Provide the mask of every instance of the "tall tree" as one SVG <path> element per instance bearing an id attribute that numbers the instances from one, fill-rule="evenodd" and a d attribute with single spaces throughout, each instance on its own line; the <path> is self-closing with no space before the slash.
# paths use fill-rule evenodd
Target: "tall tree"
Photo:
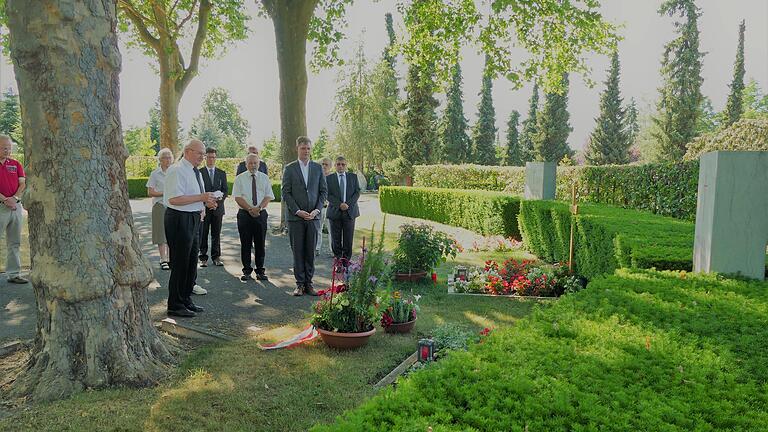
<path id="1" fill-rule="evenodd" d="M 210 112 L 206 111 L 194 119 L 191 125 L 188 137 L 198 139 L 203 142 L 206 147 L 218 148 L 227 136 L 220 128 L 214 115 Z"/>
<path id="2" fill-rule="evenodd" d="M 743 103 L 745 108 L 744 113 L 744 117 L 749 118 L 753 118 L 768 114 L 768 94 L 763 94 L 756 80 L 752 77 L 748 82 L 744 90 Z"/>
<path id="3" fill-rule="evenodd" d="M 233 101 L 229 92 L 223 88 L 212 88 L 204 97 L 202 108 L 204 113 L 210 113 L 219 129 L 225 134 L 231 136 L 240 143 L 241 146 L 244 146 L 251 132 L 249 122 L 241 115 L 241 107 Z"/>
<path id="4" fill-rule="evenodd" d="M 369 169 L 375 165 L 380 169 L 382 163 L 395 158 L 397 154 L 397 147 L 394 136 L 393 131 L 397 125 L 400 103 L 399 99 L 398 76 L 395 67 L 395 45 L 396 41 L 391 14 L 386 14 L 385 19 L 386 28 L 389 38 L 388 46 L 384 50 L 381 61 L 374 67 L 371 77 L 371 105 L 369 109 L 372 117 L 371 126 L 371 134 L 376 141 L 371 143 L 371 157 Z"/>
<path id="5" fill-rule="evenodd" d="M 638 135 L 640 130 L 639 119 L 639 113 L 635 99 L 631 97 L 629 105 L 626 107 L 625 124 L 625 128 L 628 134 L 629 140 L 632 143 L 634 143 Z"/>
<path id="6" fill-rule="evenodd" d="M 481 89 L 479 94 L 481 98 L 478 107 L 478 116 L 477 121 L 473 129 L 471 158 L 475 163 L 483 165 L 496 165 L 495 141 L 497 129 L 495 125 L 495 110 L 493 106 L 492 95 L 492 79 L 490 75 L 484 74 L 483 76 Z"/>
<path id="7" fill-rule="evenodd" d="M 456 63 L 453 73 L 452 84 L 447 94 L 447 105 L 444 112 L 441 130 L 442 136 L 442 151 L 443 159 L 449 163 L 456 164 L 469 162 L 468 158 L 470 147 L 470 140 L 467 134 L 467 120 L 464 115 L 463 108 L 462 76 L 460 64 Z"/>
<path id="8" fill-rule="evenodd" d="M 567 109 L 568 97 L 568 75 L 564 74 L 562 80 L 563 87 L 562 94 L 556 93 L 547 93 L 542 110 L 537 115 L 537 131 L 534 137 L 534 150 L 536 154 L 536 160 L 558 162 L 566 156 L 572 158 L 574 153 L 567 144 L 567 139 L 572 129 L 569 124 L 569 113 Z"/>
<path id="9" fill-rule="evenodd" d="M 8 89 L 4 93 L 2 100 L 0 100 L 0 134 L 9 135 L 17 145 L 16 152 L 23 153 L 24 149 L 24 140 L 22 128 L 19 95 L 14 93 L 12 89 Z"/>
<path id="10" fill-rule="evenodd" d="M 155 144 L 155 152 L 158 152 L 160 149 L 160 129 L 161 117 L 160 113 L 159 100 L 149 111 L 149 119 L 147 125 L 150 131 L 150 138 Z"/>
<path id="11" fill-rule="evenodd" d="M 520 147 L 523 164 L 524 166 L 526 162 L 535 160 L 534 138 L 537 132 L 537 119 L 539 100 L 538 84 L 534 83 L 531 97 L 529 101 L 529 108 L 527 118 L 523 121 L 521 126 L 522 130 L 520 141 Z"/>
<path id="12" fill-rule="evenodd" d="M 8 0 L 6 4 L 12 57 L 23 110 L 22 119 L 26 136 L 27 188 L 24 201 L 29 213 L 29 238 L 32 267 L 30 275 L 37 303 L 37 331 L 30 360 L 13 384 L 12 393 L 38 400 L 61 398 L 87 388 L 99 388 L 114 385 L 152 385 L 165 376 L 172 359 L 168 346 L 151 323 L 147 299 L 147 288 L 152 279 L 151 267 L 142 254 L 129 203 L 125 171 L 126 150 L 122 138 L 118 98 L 120 62 L 116 31 L 117 21 L 115 0 L 92 2 Z"/>
<path id="13" fill-rule="evenodd" d="M 658 141 L 663 156 L 669 160 L 680 160 L 686 151 L 686 146 L 696 135 L 702 113 L 703 96 L 701 90 L 703 80 L 701 73 L 703 53 L 699 52 L 699 32 L 698 25 L 699 9 L 692 0 L 666 0 L 659 9 L 659 14 L 673 16 L 679 14 L 685 21 L 673 23 L 679 36 L 667 44 L 663 53 L 661 73 L 664 81 L 657 106 L 658 114 L 654 121 L 658 127 L 654 136 Z"/>
<path id="14" fill-rule="evenodd" d="M 398 155 L 413 165 L 433 162 L 433 155 L 437 141 L 436 126 L 436 115 L 435 110 L 439 103 L 434 97 L 434 91 L 435 85 L 429 72 L 421 72 L 415 64 L 409 67 L 406 89 L 407 96 L 404 103 L 396 133 L 396 138 L 398 149 Z"/>
<path id="15" fill-rule="evenodd" d="M 620 94 L 620 68 L 618 52 L 614 52 L 611 59 L 611 64 L 608 76 L 605 82 L 605 89 L 600 98 L 600 112 L 595 129 L 592 133 L 585 154 L 587 162 L 594 165 L 619 164 L 629 163 L 629 148 L 632 144 L 626 122 L 626 112 L 622 105 L 623 100 Z"/>
<path id="16" fill-rule="evenodd" d="M 121 15 L 120 30 L 130 34 L 130 43 L 158 61 L 160 80 L 160 107 L 161 117 L 160 146 L 178 152 L 178 111 L 181 98 L 192 80 L 199 72 L 200 57 L 212 57 L 223 54 L 230 42 L 245 39 L 247 33 L 246 24 L 249 18 L 244 9 L 244 0 L 178 0 L 173 2 L 166 0 L 117 0 Z M 193 38 L 187 61 L 181 48 L 186 37 Z"/>
<path id="17" fill-rule="evenodd" d="M 739 34 L 736 58 L 734 65 L 734 74 L 730 86 L 730 93 L 728 97 L 724 117 L 725 117 L 724 126 L 728 126 L 739 120 L 744 111 L 743 100 L 743 95 L 745 86 L 744 79 L 745 75 L 744 54 L 744 44 L 745 22 L 743 19 L 739 26 Z"/>
<path id="18" fill-rule="evenodd" d="M 330 137 L 328 132 L 326 128 L 321 128 L 312 148 L 312 160 L 319 160 L 325 157 L 329 156 L 330 152 Z"/>
<path id="19" fill-rule="evenodd" d="M 523 153 L 520 143 L 518 130 L 520 114 L 517 110 L 513 110 L 510 115 L 507 125 L 504 164 L 508 166 L 524 166 L 525 164 Z"/>
<path id="20" fill-rule="evenodd" d="M 387 81 L 388 85 L 386 95 L 394 97 L 396 101 L 399 97 L 399 90 L 397 82 L 396 61 L 396 36 L 393 24 L 392 13 L 385 13 L 385 25 L 388 36 L 388 44 L 384 49 L 383 56 L 383 60 L 386 64 L 387 68 L 387 73 L 392 76 Z"/>

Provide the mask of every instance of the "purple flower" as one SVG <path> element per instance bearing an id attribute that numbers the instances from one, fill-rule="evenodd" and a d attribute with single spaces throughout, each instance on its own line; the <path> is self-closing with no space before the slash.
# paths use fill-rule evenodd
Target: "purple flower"
<path id="1" fill-rule="evenodd" d="M 368 281 L 372 283 L 374 286 L 377 283 L 378 279 L 376 276 L 372 275 L 368 278 Z"/>

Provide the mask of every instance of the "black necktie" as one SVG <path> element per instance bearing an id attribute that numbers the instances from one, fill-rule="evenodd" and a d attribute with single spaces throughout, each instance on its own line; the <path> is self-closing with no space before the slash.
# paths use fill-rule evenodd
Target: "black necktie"
<path id="1" fill-rule="evenodd" d="M 201 179 L 201 175 L 199 170 L 195 167 L 193 167 L 193 169 L 195 173 L 197 183 L 200 190 L 200 193 L 204 193 L 204 189 L 202 185 Z"/>
<path id="2" fill-rule="evenodd" d="M 257 191 L 256 174 L 252 172 L 252 183 L 251 187 L 252 191 L 252 203 L 255 207 L 256 206 L 258 205 L 257 198 Z"/>

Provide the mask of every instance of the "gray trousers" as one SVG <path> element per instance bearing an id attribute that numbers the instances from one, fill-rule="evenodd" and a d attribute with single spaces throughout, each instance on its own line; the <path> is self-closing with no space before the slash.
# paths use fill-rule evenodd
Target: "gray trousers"
<path id="1" fill-rule="evenodd" d="M 7 250 L 6 275 L 9 279 L 19 275 L 21 268 L 20 250 L 22 221 L 23 221 L 21 204 L 17 204 L 16 210 L 12 210 L 5 206 L 0 204 L 0 238 L 2 238 L 4 231 Z"/>

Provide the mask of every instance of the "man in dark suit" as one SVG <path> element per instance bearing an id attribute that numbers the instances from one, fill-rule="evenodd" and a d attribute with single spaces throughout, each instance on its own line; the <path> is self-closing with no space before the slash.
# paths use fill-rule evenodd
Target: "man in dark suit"
<path id="1" fill-rule="evenodd" d="M 336 172 L 331 174 L 326 177 L 328 189 L 328 204 L 327 216 L 330 221 L 333 254 L 335 258 L 351 258 L 352 252 L 355 220 L 359 215 L 358 201 L 360 194 L 360 187 L 356 175 L 347 173 L 347 163 L 345 157 L 339 156 L 335 162 Z"/>
<path id="2" fill-rule="evenodd" d="M 312 282 L 314 271 L 314 254 L 317 238 L 317 233 L 320 228 L 320 217 L 321 211 L 327 198 L 327 189 L 326 180 L 320 165 L 310 160 L 312 145 L 311 141 L 308 137 L 300 136 L 296 141 L 298 160 L 286 165 L 283 173 L 282 184 L 282 198 L 286 205 L 289 237 L 293 254 L 294 274 L 297 287 L 292 295 L 299 296 L 304 294 L 317 295 Z"/>
<path id="3" fill-rule="evenodd" d="M 247 171 L 246 162 L 244 161 L 239 163 L 237 167 L 236 176 L 246 171 Z M 261 159 L 259 163 L 258 171 L 268 175 L 267 164 Z M 250 145 L 247 150 L 248 154 L 253 154 L 260 155 L 258 149 L 255 145 Z"/>
<path id="4" fill-rule="evenodd" d="M 199 258 L 201 267 L 206 267 L 208 259 L 208 235 L 210 230 L 211 238 L 211 258 L 214 265 L 219 266 L 224 266 L 220 259 L 221 254 L 220 241 L 220 237 L 222 225 L 222 220 L 225 213 L 224 199 L 226 198 L 228 190 L 226 175 L 225 171 L 215 167 L 216 157 L 216 149 L 212 148 L 206 148 L 206 166 L 200 169 L 206 193 L 220 191 L 221 195 L 215 208 L 206 208 L 204 220 L 202 225 Z"/>

